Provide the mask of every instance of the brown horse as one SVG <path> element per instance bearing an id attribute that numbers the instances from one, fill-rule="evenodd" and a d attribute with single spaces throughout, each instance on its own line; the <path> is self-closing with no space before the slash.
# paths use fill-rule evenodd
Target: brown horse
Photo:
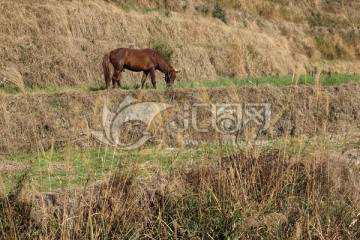
<path id="1" fill-rule="evenodd" d="M 165 74 L 165 80 L 168 86 L 172 86 L 176 77 L 176 73 L 177 73 L 165 58 L 155 51 L 148 49 L 138 49 L 140 50 L 125 48 L 119 48 L 111 51 L 105 54 L 103 58 L 103 65 L 105 81 L 107 90 L 110 86 L 110 72 L 109 63 L 111 62 L 114 68 L 114 72 L 112 78 L 113 87 L 115 88 L 116 86 L 121 87 L 121 73 L 126 69 L 137 72 L 143 71 L 143 74 L 141 82 L 141 88 L 143 88 L 147 77 L 150 72 L 153 88 L 156 88 L 155 70 L 159 70 Z"/>

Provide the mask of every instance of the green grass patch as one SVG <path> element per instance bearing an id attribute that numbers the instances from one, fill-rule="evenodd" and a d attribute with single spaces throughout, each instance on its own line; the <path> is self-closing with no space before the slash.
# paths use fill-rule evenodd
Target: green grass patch
<path id="1" fill-rule="evenodd" d="M 175 81 L 175 87 L 186 88 L 193 88 L 204 87 L 208 88 L 221 87 L 227 87 L 231 86 L 238 87 L 261 86 L 283 87 L 287 86 L 298 85 L 314 85 L 316 82 L 316 78 L 313 76 L 303 76 L 297 77 L 290 76 L 278 77 L 271 77 L 249 78 L 245 79 L 229 78 L 225 78 L 213 81 L 199 81 L 189 82 Z M 320 85 L 325 86 L 332 86 L 360 81 L 360 74 L 352 74 L 350 75 L 345 74 L 341 75 L 321 75 L 319 79 Z"/>
<path id="2" fill-rule="evenodd" d="M 308 86 L 315 85 L 317 80 L 316 80 L 315 76 L 307 76 L 303 75 L 296 77 L 291 76 L 277 77 L 269 77 L 247 78 L 222 78 L 217 80 L 211 81 L 204 80 L 202 81 L 187 81 L 175 80 L 174 84 L 174 88 L 207 88 L 230 87 L 259 87 L 263 86 L 282 87 L 298 85 L 301 86 Z M 352 83 L 360 81 L 360 74 L 340 74 L 336 75 L 321 75 L 319 79 L 319 84 L 322 86 L 334 86 L 344 84 Z M 162 81 L 157 81 L 157 89 L 164 90 L 166 87 L 166 83 Z M 131 89 L 138 89 L 140 86 L 138 82 L 133 85 L 124 86 L 124 89 L 130 90 Z M 145 86 L 146 89 L 151 89 L 152 85 L 147 82 Z"/>
<path id="3" fill-rule="evenodd" d="M 179 80 L 175 80 L 174 88 L 206 88 L 229 87 L 249 87 L 264 86 L 281 87 L 298 85 L 299 86 L 310 86 L 316 84 L 316 80 L 315 76 L 302 75 L 297 77 L 290 76 L 278 77 L 239 78 L 222 78 L 217 80 L 211 81 L 204 80 L 200 81 L 181 81 L 181 75 Z M 90 85 L 85 85 L 73 87 L 48 87 L 34 88 L 26 87 L 25 90 L 29 93 L 48 93 L 79 92 L 92 92 L 106 89 L 104 84 L 98 85 L 92 84 Z M 334 86 L 344 84 L 352 83 L 360 81 L 360 74 L 339 74 L 335 75 L 321 75 L 319 79 L 319 84 L 322 86 Z M 18 87 L 10 85 L 8 86 L 0 86 L 0 93 L 13 94 L 19 93 Z M 140 88 L 140 81 L 133 84 L 123 85 L 123 90 L 132 90 Z M 157 89 L 162 90 L 166 89 L 166 84 L 162 79 L 158 79 L 157 84 Z M 152 85 L 149 78 L 145 85 L 145 89 L 152 89 Z"/>
<path id="4" fill-rule="evenodd" d="M 30 153 L 13 155 L 7 158 L 7 163 L 16 162 L 24 165 L 24 169 L 13 171 L 0 172 L 8 192 L 15 187 L 17 180 L 26 172 L 30 174 L 31 187 L 39 191 L 50 191 L 75 186 L 84 186 L 95 181 L 108 180 L 115 172 L 120 167 L 130 167 L 129 170 L 134 168 L 138 169 L 140 175 L 146 176 L 161 171 L 169 171 L 185 164 L 198 164 L 202 161 L 216 163 L 220 155 L 235 151 L 235 146 L 211 146 L 201 146 L 195 149 L 180 150 L 171 148 L 160 148 L 155 146 L 129 151 L 125 151 L 117 149 L 112 149 L 102 148 L 83 151 L 79 150 L 63 150 L 54 152 L 50 151 L 42 153 Z"/>
<path id="5" fill-rule="evenodd" d="M 152 175 L 158 172 L 170 172 L 184 166 L 191 168 L 201 164 L 217 164 L 223 156 L 237 152 L 246 151 L 254 147 L 261 151 L 266 151 L 274 149 L 280 149 L 288 154 L 297 154 L 302 155 L 315 150 L 322 151 L 333 150 L 338 151 L 356 146 L 359 147 L 359 142 L 343 143 L 335 143 L 321 139 L 314 138 L 310 139 L 305 136 L 301 136 L 294 138 L 282 138 L 275 141 L 258 142 L 254 143 L 234 145 L 212 145 L 210 144 L 191 147 L 189 146 L 183 149 L 169 148 L 154 146 L 149 146 L 139 149 L 128 151 L 117 149 L 101 147 L 97 149 L 49 151 L 42 153 L 36 153 L 16 154 L 7 158 L 8 163 L 14 162 L 26 165 L 23 170 L 9 171 L 1 172 L 1 176 L 4 182 L 7 192 L 11 191 L 16 185 L 17 180 L 26 172 L 30 174 L 30 186 L 38 191 L 50 191 L 77 186 L 85 186 L 96 181 L 107 181 L 120 167 L 126 171 L 137 171 L 139 175 L 144 176 Z"/>
<path id="6" fill-rule="evenodd" d="M 33 153 L 21 154 L 12 156 L 7 159 L 10 162 L 14 161 L 23 164 L 27 167 L 20 171 L 10 171 L 1 174 L 7 190 L 8 191 L 13 188 L 17 178 L 26 172 L 30 172 L 31 187 L 32 187 L 39 191 L 49 191 L 63 188 L 73 186 L 83 185 L 89 182 L 105 179 L 111 175 L 116 165 L 114 158 L 114 154 L 103 149 L 95 149 L 87 151 L 66 151 L 38 153 Z"/>
<path id="7" fill-rule="evenodd" d="M 282 87 L 298 85 L 301 86 L 308 86 L 315 85 L 317 80 L 316 80 L 315 76 L 307 76 L 303 75 L 296 77 L 291 76 L 277 77 L 237 78 L 222 78 L 217 80 L 211 81 L 204 80 L 200 81 L 187 81 L 175 80 L 174 84 L 174 88 L 183 88 L 187 89 L 192 88 L 207 88 L 230 87 L 259 87 L 263 86 Z M 322 86 L 334 86 L 338 85 L 351 83 L 360 81 L 360 74 L 340 74 L 336 75 L 321 75 L 319 79 L 319 84 Z M 128 90 L 139 89 L 141 84 L 137 83 L 131 85 L 123 86 L 124 89 Z M 166 83 L 163 81 L 157 81 L 157 89 L 163 90 L 166 89 Z M 152 86 L 148 81 L 145 85 L 145 89 L 152 89 Z"/>
<path id="8" fill-rule="evenodd" d="M 104 90 L 105 86 L 92 84 L 90 85 L 73 86 L 59 87 L 46 86 L 38 87 L 30 87 L 26 86 L 25 89 L 26 93 L 40 93 L 49 94 L 62 93 L 83 92 L 91 92 L 95 91 Z M 15 86 L 11 85 L 7 86 L 0 86 L 0 93 L 11 94 L 16 94 L 20 93 L 19 89 Z"/>

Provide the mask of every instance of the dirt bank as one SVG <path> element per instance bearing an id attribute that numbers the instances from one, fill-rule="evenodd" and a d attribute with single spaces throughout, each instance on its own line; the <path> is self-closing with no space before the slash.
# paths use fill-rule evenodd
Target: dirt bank
<path id="1" fill-rule="evenodd" d="M 137 140 L 145 130 L 152 135 L 151 143 L 165 143 L 175 146 L 183 145 L 187 141 L 202 141 L 208 139 L 221 140 L 222 136 L 221 130 L 226 130 L 212 108 L 230 107 L 241 112 L 232 116 L 240 116 L 233 122 L 240 122 L 236 132 L 230 133 L 237 135 L 237 139 L 247 141 L 261 139 L 271 139 L 286 135 L 301 135 L 312 136 L 324 133 L 356 133 L 360 117 L 360 83 L 332 87 L 294 87 L 274 88 L 270 87 L 252 88 L 234 88 L 198 89 L 194 90 L 184 89 L 175 89 L 171 91 L 136 90 L 132 91 L 118 90 L 83 93 L 0 95 L 0 134 L 2 138 L 0 145 L 0 153 L 7 154 L 22 152 L 48 150 L 52 145 L 56 148 L 62 148 L 68 143 L 81 147 L 86 147 L 97 143 L 91 135 L 91 130 L 102 130 L 102 115 L 104 103 L 111 112 L 119 114 L 116 110 L 121 102 L 129 95 L 140 102 L 150 102 L 165 103 L 171 106 L 156 117 L 149 126 L 136 124 L 136 129 L 127 127 L 120 128 L 121 136 L 129 136 L 128 143 Z M 269 107 L 267 112 L 265 106 Z"/>

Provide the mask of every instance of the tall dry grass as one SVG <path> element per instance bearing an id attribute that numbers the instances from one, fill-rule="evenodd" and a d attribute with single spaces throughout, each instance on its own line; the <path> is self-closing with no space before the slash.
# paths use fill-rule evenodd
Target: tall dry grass
<path id="1" fill-rule="evenodd" d="M 68 190 L 50 194 L 38 194 L 32 202 L 22 202 L 15 193 L 1 198 L 0 222 L 3 239 L 13 239 L 54 238 L 58 239 L 89 238 L 93 239 L 118 238 L 205 239 L 243 238 L 250 239 L 358 239 L 360 235 L 357 219 L 359 212 L 359 166 L 330 154 L 312 153 L 306 156 L 289 154 L 281 149 L 258 153 L 254 152 L 234 154 L 222 157 L 216 166 L 202 164 L 190 170 L 185 166 L 171 173 L 144 178 L 139 176 L 136 170 L 120 169 L 108 183 L 94 185 L 84 190 Z"/>
<path id="2" fill-rule="evenodd" d="M 6 81 L 13 83 L 18 89 L 20 91 L 18 92 L 25 93 L 25 87 L 22 76 L 18 69 L 14 66 L 8 66 L 0 70 L 0 74 L 5 82 L 4 83 L 5 85 Z"/>

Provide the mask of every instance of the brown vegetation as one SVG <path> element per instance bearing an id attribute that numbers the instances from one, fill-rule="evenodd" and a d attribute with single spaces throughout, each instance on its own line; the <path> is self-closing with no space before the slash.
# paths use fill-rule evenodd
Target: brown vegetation
<path id="1" fill-rule="evenodd" d="M 136 170 L 127 170 L 122 167 L 109 183 L 93 185 L 85 189 L 75 189 L 56 192 L 35 194 L 30 203 L 18 197 L 21 191 L 21 182 L 19 182 L 20 190 L 0 199 L 0 214 L 1 232 L 6 240 L 15 236 L 22 239 L 31 239 L 40 237 L 53 238 L 85 238 L 102 239 L 106 238 L 205 239 L 243 238 L 254 239 L 358 239 L 360 235 L 357 216 L 359 208 L 360 184 L 359 167 L 341 156 L 316 152 L 307 156 L 297 155 L 289 155 L 285 152 L 275 150 L 258 154 L 254 152 L 234 154 L 221 158 L 218 166 L 202 165 L 190 170 L 185 168 L 179 169 L 168 174 L 144 178 L 137 175 Z"/>
<path id="2" fill-rule="evenodd" d="M 307 5 L 296 3 L 288 4 L 282 1 L 249 1 L 223 1 L 217 5 L 215 1 L 179 1 L 172 3 L 168 1 L 85 1 L 49 1 L 33 0 L 29 1 L 1 1 L 0 5 L 2 26 L 0 30 L 1 54 L 0 67 L 5 70 L 9 65 L 14 66 L 21 75 L 26 86 L 38 87 L 53 86 L 68 86 L 88 84 L 103 84 L 101 62 L 101 58 L 105 52 L 118 47 L 131 47 L 135 48 L 154 47 L 164 45 L 173 52 L 172 63 L 176 68 L 182 70 L 181 79 L 186 81 L 209 80 L 221 77 L 242 77 L 266 75 L 286 75 L 294 72 L 305 73 L 317 65 L 335 72 L 359 72 L 359 20 L 353 11 L 359 3 L 347 1 L 340 6 L 338 2 L 310 1 Z M 127 72 L 124 81 L 139 82 L 141 76 Z M 313 9 L 315 21 L 308 15 L 309 9 Z M 333 23 L 326 22 L 328 18 L 332 19 Z M 341 8 L 341 14 L 336 12 Z M 308 18 L 313 22 L 307 23 Z M 340 22 L 334 20 L 345 19 Z"/>

